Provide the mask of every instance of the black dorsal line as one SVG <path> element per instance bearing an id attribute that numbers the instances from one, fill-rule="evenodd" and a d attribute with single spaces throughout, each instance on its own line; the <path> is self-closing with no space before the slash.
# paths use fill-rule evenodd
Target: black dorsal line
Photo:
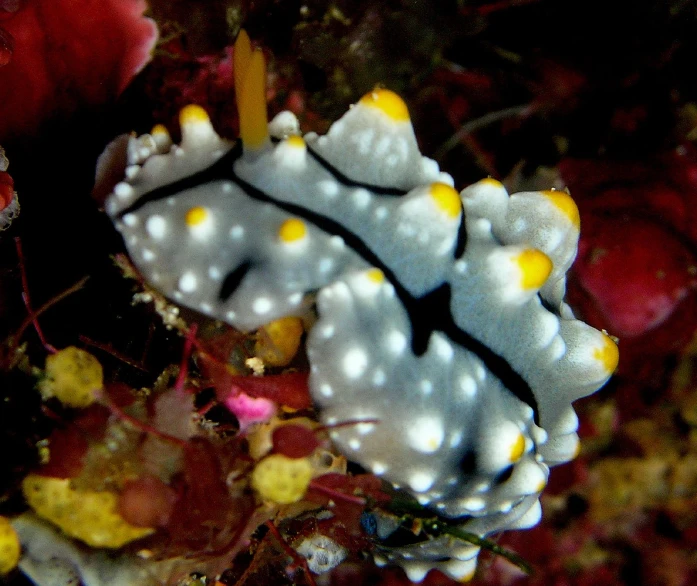
<path id="1" fill-rule="evenodd" d="M 377 194 L 381 195 L 401 197 L 407 193 L 405 190 L 393 187 L 375 185 L 362 182 L 352 179 L 343 173 L 308 145 L 307 152 L 314 158 L 316 162 L 332 175 L 338 182 L 348 187 L 362 188 Z"/>
<path id="2" fill-rule="evenodd" d="M 461 210 L 460 215 L 460 223 L 458 229 L 455 246 L 453 252 L 453 258 L 457 260 L 461 258 L 464 254 L 467 242 L 468 235 L 467 233 L 466 220 L 464 210 Z"/>
<path id="3" fill-rule="evenodd" d="M 227 274 L 223 281 L 219 291 L 218 297 L 220 301 L 225 302 L 232 296 L 239 287 L 243 279 L 252 267 L 251 261 L 245 261 L 234 270 Z"/>
<path id="4" fill-rule="evenodd" d="M 117 214 L 118 218 L 143 207 L 148 203 L 165 199 L 207 183 L 226 180 L 234 183 L 252 199 L 270 204 L 281 210 L 307 221 L 327 233 L 341 237 L 347 245 L 368 264 L 381 270 L 395 289 L 395 293 L 407 311 L 412 328 L 412 350 L 419 356 L 426 352 L 431 333 L 440 331 L 456 344 L 467 349 L 479 357 L 491 373 L 516 396 L 533 409 L 536 422 L 538 418 L 538 405 L 531 388 L 522 376 L 501 356 L 467 332 L 458 327 L 454 321 L 450 307 L 451 287 L 447 282 L 421 297 L 415 297 L 402 284 L 393 272 L 366 244 L 362 239 L 335 220 L 296 204 L 280 201 L 247 182 L 235 173 L 233 164 L 243 153 L 240 140 L 224 156 L 207 168 L 189 176 L 157 188 L 145 194 L 126 209 Z M 224 279 L 231 282 L 239 276 L 237 268 Z M 219 295 L 228 292 L 224 283 Z"/>

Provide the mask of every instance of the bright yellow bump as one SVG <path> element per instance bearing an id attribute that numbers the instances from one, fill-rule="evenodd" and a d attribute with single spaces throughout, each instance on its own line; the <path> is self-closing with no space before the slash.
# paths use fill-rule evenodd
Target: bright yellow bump
<path id="1" fill-rule="evenodd" d="M 205 207 L 201 206 L 195 206 L 188 210 L 185 217 L 185 221 L 188 226 L 192 227 L 200 225 L 205 222 L 209 215 L 208 211 Z"/>
<path id="2" fill-rule="evenodd" d="M 579 211 L 574 201 L 569 194 L 564 191 L 552 190 L 540 192 L 553 203 L 569 220 L 576 229 L 580 229 L 580 216 Z"/>
<path id="3" fill-rule="evenodd" d="M 376 89 L 366 94 L 361 98 L 360 103 L 364 105 L 379 109 L 383 113 L 396 122 L 406 122 L 410 120 L 408 110 L 406 105 L 399 95 L 387 89 Z"/>
<path id="4" fill-rule="evenodd" d="M 293 459 L 280 454 L 275 454 L 265 458 L 258 463 L 252 472 L 251 479 L 252 486 L 263 500 L 283 505 L 297 502 L 303 498 L 312 477 L 312 466 L 308 458 Z"/>
<path id="5" fill-rule="evenodd" d="M 600 348 L 595 348 L 593 352 L 593 357 L 601 363 L 608 374 L 613 373 L 617 367 L 619 359 L 619 352 L 617 344 L 606 334 L 602 332 L 603 343 Z"/>
<path id="6" fill-rule="evenodd" d="M 153 136 L 160 136 L 169 137 L 169 133 L 167 129 L 164 125 L 160 124 L 156 124 L 152 129 L 150 133 Z"/>
<path id="7" fill-rule="evenodd" d="M 383 283 L 385 279 L 385 276 L 382 270 L 375 268 L 367 270 L 366 275 L 369 280 L 377 284 Z"/>
<path id="8" fill-rule="evenodd" d="M 146 536 L 154 532 L 152 528 L 135 527 L 124 520 L 118 512 L 118 494 L 106 491 L 81 490 L 72 488 L 70 479 L 53 478 L 30 474 L 23 480 L 22 489 L 26 500 L 39 517 L 44 518 L 60 528 L 65 533 L 93 547 L 119 548 L 128 543 Z"/>
<path id="9" fill-rule="evenodd" d="M 256 50 L 251 55 L 241 86 L 238 91 L 238 110 L 240 122 L 240 135 L 243 145 L 246 149 L 258 149 L 265 145 L 268 139 L 268 122 L 266 104 L 266 75 L 264 58 L 261 50 Z"/>
<path id="10" fill-rule="evenodd" d="M 515 441 L 511 446 L 510 451 L 509 458 L 510 462 L 515 462 L 519 461 L 523 454 L 525 450 L 525 438 L 522 433 L 519 433 Z"/>
<path id="11" fill-rule="evenodd" d="M 285 140 L 286 144 L 295 148 L 306 148 L 306 144 L 304 139 L 298 135 L 292 135 Z"/>
<path id="12" fill-rule="evenodd" d="M 306 236 L 307 230 L 305 223 L 301 220 L 296 218 L 292 218 L 283 222 L 279 230 L 279 237 L 282 242 L 287 243 L 295 242 L 302 239 Z"/>
<path id="13" fill-rule="evenodd" d="M 551 273 L 553 268 L 553 264 L 549 257 L 540 250 L 531 248 L 523 251 L 516 259 L 521 271 L 521 287 L 525 290 L 535 290 L 541 288 L 548 278 Z"/>
<path id="14" fill-rule="evenodd" d="M 94 356 L 84 350 L 71 346 L 46 357 L 45 376 L 38 385 L 44 397 L 50 397 L 54 396 L 65 405 L 72 407 L 81 408 L 90 405 L 95 399 L 95 392 L 101 389 L 103 385 L 103 373 L 102 366 Z"/>
<path id="15" fill-rule="evenodd" d="M 19 561 L 21 550 L 19 538 L 9 521 L 6 517 L 0 517 L 0 576 L 8 573 L 16 567 Z"/>
<path id="16" fill-rule="evenodd" d="M 478 181 L 480 185 L 485 185 L 493 188 L 500 189 L 504 187 L 502 183 L 495 179 L 490 177 Z"/>
<path id="17" fill-rule="evenodd" d="M 456 190 L 450 186 L 444 183 L 437 182 L 430 185 L 430 194 L 439 209 L 446 213 L 447 217 L 454 218 L 460 216 L 462 204 L 460 197 Z"/>
<path id="18" fill-rule="evenodd" d="M 208 114 L 203 107 L 195 104 L 190 104 L 181 109 L 179 117 L 180 126 L 184 127 L 185 126 L 203 123 L 209 123 L 210 121 Z"/>
<path id="19" fill-rule="evenodd" d="M 255 345 L 255 355 L 263 360 L 267 366 L 280 367 L 288 365 L 298 352 L 304 330 L 302 320 L 296 317 L 284 317 L 269 323 L 261 328 L 258 333 Z"/>

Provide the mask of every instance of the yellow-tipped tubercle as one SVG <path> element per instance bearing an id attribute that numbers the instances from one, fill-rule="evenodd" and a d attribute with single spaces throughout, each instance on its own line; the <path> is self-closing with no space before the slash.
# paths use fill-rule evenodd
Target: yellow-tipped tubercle
<path id="1" fill-rule="evenodd" d="M 202 224 L 206 220 L 208 216 L 208 211 L 205 207 L 201 206 L 196 206 L 189 209 L 186 214 L 185 219 L 186 224 L 191 227 Z"/>
<path id="2" fill-rule="evenodd" d="M 521 287 L 525 290 L 536 290 L 542 287 L 551 273 L 553 268 L 553 264 L 549 257 L 541 251 L 537 249 L 531 248 L 520 253 L 516 259 L 521 271 Z"/>
<path id="3" fill-rule="evenodd" d="M 282 242 L 287 243 L 295 242 L 301 240 L 306 236 L 307 230 L 305 223 L 301 220 L 297 218 L 292 218 L 283 222 L 279 230 L 279 237 Z"/>
<path id="4" fill-rule="evenodd" d="M 394 121 L 399 122 L 405 122 L 410 120 L 409 112 L 405 103 L 399 95 L 387 89 L 375 89 L 362 97 L 359 103 L 377 109 Z"/>
<path id="5" fill-rule="evenodd" d="M 210 124 L 210 120 L 208 115 L 204 108 L 195 104 L 190 104 L 181 109 L 179 116 L 179 121 L 181 127 L 204 123 L 205 124 Z"/>
<path id="6" fill-rule="evenodd" d="M 612 374 L 616 370 L 619 360 L 619 350 L 617 344 L 613 341 L 611 337 L 604 333 L 602 333 L 603 339 L 601 348 L 594 348 L 593 355 L 596 360 L 600 361 L 608 374 Z"/>
<path id="7" fill-rule="evenodd" d="M 384 282 L 385 278 L 383 271 L 377 268 L 372 268 L 367 271 L 366 275 L 369 280 L 377 284 L 380 284 Z"/>
<path id="8" fill-rule="evenodd" d="M 567 217 L 570 222 L 576 229 L 580 229 L 580 216 L 578 208 L 569 194 L 564 191 L 552 190 L 548 190 L 541 193 L 548 199 Z"/>
<path id="9" fill-rule="evenodd" d="M 439 209 L 445 213 L 448 217 L 453 218 L 459 217 L 462 207 L 460 196 L 454 188 L 444 183 L 437 182 L 430 185 L 430 194 Z"/>
<path id="10" fill-rule="evenodd" d="M 524 453 L 526 444 L 525 439 L 522 433 L 519 433 L 515 441 L 512 445 L 510 449 L 509 459 L 512 463 L 516 462 L 520 460 Z"/>

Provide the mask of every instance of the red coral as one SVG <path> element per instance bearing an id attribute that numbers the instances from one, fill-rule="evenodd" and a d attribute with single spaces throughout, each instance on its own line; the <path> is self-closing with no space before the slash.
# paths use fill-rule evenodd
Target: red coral
<path id="1" fill-rule="evenodd" d="M 683 350 L 695 331 L 694 313 L 697 309 L 697 274 L 697 215 L 691 202 L 697 195 L 697 151 L 687 144 L 673 151 L 639 162 L 599 162 L 565 159 L 559 168 L 581 210 L 582 226 L 579 254 L 573 269 L 569 290 L 570 303 L 593 325 L 621 337 L 620 372 L 657 387 L 661 386 L 666 357 Z"/>
<path id="2" fill-rule="evenodd" d="M 144 0 L 28 0 L 18 10 L 6 16 L 3 22 L 4 34 L 0 42 L 0 62 L 9 61 L 0 71 L 0 137 L 5 138 L 33 132 L 44 119 L 57 114 L 69 115 L 85 105 L 101 105 L 118 95 L 149 59 L 157 37 L 155 22 L 142 16 L 146 6 Z M 14 38 L 14 52 L 8 41 Z"/>

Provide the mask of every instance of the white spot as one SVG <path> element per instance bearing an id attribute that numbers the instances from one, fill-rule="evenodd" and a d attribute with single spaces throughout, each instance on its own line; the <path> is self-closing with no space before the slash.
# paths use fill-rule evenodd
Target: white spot
<path id="1" fill-rule="evenodd" d="M 459 260 L 455 262 L 454 267 L 457 273 L 464 274 L 467 270 L 467 262 L 463 260 Z"/>
<path id="2" fill-rule="evenodd" d="M 215 281 L 219 281 L 222 277 L 221 271 L 220 270 L 217 266 L 213 265 L 211 265 L 208 270 L 208 274 L 209 278 Z"/>
<path id="3" fill-rule="evenodd" d="M 330 180 L 321 180 L 317 185 L 317 187 L 322 194 L 329 198 L 332 198 L 337 196 L 339 192 L 339 188 L 338 184 L 334 181 Z"/>
<path id="4" fill-rule="evenodd" d="M 349 446 L 352 450 L 356 451 L 360 449 L 361 444 L 360 440 L 356 439 L 357 438 L 353 438 L 348 441 Z"/>
<path id="5" fill-rule="evenodd" d="M 212 312 L 212 308 L 211 304 L 206 302 L 202 302 L 199 307 L 200 307 L 201 312 L 206 313 L 208 313 L 207 314 Z"/>
<path id="6" fill-rule="evenodd" d="M 361 435 L 366 435 L 373 432 L 375 427 L 375 423 L 360 423 L 356 425 L 356 431 Z"/>
<path id="7" fill-rule="evenodd" d="M 302 293 L 298 292 L 293 294 L 288 297 L 288 303 L 293 306 L 297 305 L 301 302 L 303 297 Z"/>
<path id="8" fill-rule="evenodd" d="M 172 195 L 165 200 L 167 205 L 171 207 L 174 207 L 176 203 L 176 200 Z"/>
<path id="9" fill-rule="evenodd" d="M 396 166 L 399 161 L 400 163 L 400 159 L 397 154 L 391 153 L 393 154 L 388 155 L 385 160 L 385 164 L 392 167 Z"/>
<path id="10" fill-rule="evenodd" d="M 462 506 L 467 509 L 474 512 L 483 510 L 486 505 L 485 499 L 478 497 L 471 497 L 462 500 L 461 503 Z"/>
<path id="11" fill-rule="evenodd" d="M 394 286 L 390 283 L 385 283 L 382 287 L 381 289 L 383 294 L 385 298 L 389 299 L 394 298 L 395 294 Z"/>
<path id="12" fill-rule="evenodd" d="M 252 308 L 255 313 L 260 314 L 266 314 L 272 309 L 273 305 L 272 301 L 267 297 L 258 297 L 253 303 Z"/>
<path id="13" fill-rule="evenodd" d="M 322 396 L 326 397 L 330 397 L 333 395 L 333 391 L 330 385 L 326 383 L 322 383 L 319 387 L 319 391 Z"/>
<path id="14" fill-rule="evenodd" d="M 134 191 L 131 185 L 124 182 L 120 182 L 115 185 L 114 189 L 114 193 L 117 197 L 117 198 L 121 200 L 125 200 L 129 198 L 133 195 Z"/>
<path id="15" fill-rule="evenodd" d="M 329 425 L 333 425 L 337 423 L 338 421 L 337 417 L 333 416 L 331 416 L 326 419 L 326 424 Z M 333 431 L 332 434 L 333 436 Z"/>
<path id="16" fill-rule="evenodd" d="M 329 242 L 331 247 L 337 250 L 343 250 L 345 247 L 345 243 L 343 239 L 339 236 L 334 236 L 330 237 Z"/>
<path id="17" fill-rule="evenodd" d="M 460 445 L 462 441 L 463 437 L 462 432 L 458 431 L 452 433 L 450 439 L 449 445 L 454 448 Z"/>
<path id="18" fill-rule="evenodd" d="M 378 462 L 374 462 L 371 467 L 372 472 L 377 475 L 382 475 L 386 472 L 388 468 L 387 467 L 384 463 Z"/>
<path id="19" fill-rule="evenodd" d="M 412 474 L 408 482 L 411 488 L 416 492 L 424 492 L 430 489 L 434 482 L 434 479 L 432 475 L 426 472 L 418 472 L 413 474 Z"/>
<path id="20" fill-rule="evenodd" d="M 417 500 L 419 504 L 423 506 L 428 505 L 431 501 L 431 499 L 427 496 L 421 495 L 417 495 Z"/>
<path id="21" fill-rule="evenodd" d="M 232 183 L 228 182 L 226 182 L 222 185 L 222 189 L 224 193 L 229 193 L 233 191 L 233 187 Z"/>
<path id="22" fill-rule="evenodd" d="M 430 380 L 424 379 L 419 383 L 419 387 L 421 391 L 424 395 L 429 395 L 432 393 L 433 389 L 433 384 Z"/>
<path id="23" fill-rule="evenodd" d="M 418 418 L 408 427 L 407 434 L 409 445 L 416 450 L 422 453 L 431 454 L 438 450 L 442 445 L 444 438 L 444 431 L 441 419 L 431 416 L 423 416 Z"/>
<path id="24" fill-rule="evenodd" d="M 385 206 L 381 206 L 377 208 L 376 207 L 374 214 L 375 218 L 379 221 L 381 221 L 388 217 L 388 210 Z"/>
<path id="25" fill-rule="evenodd" d="M 245 232 L 244 227 L 238 224 L 238 225 L 233 226 L 230 230 L 229 234 L 231 238 L 236 240 L 241 239 L 244 235 Z"/>
<path id="26" fill-rule="evenodd" d="M 130 247 L 134 247 L 136 246 L 138 242 L 138 238 L 136 235 L 132 234 L 128 236 L 127 241 L 127 242 Z"/>
<path id="27" fill-rule="evenodd" d="M 128 180 L 132 180 L 137 176 L 140 171 L 141 167 L 137 164 L 133 164 L 126 167 L 124 171 L 125 175 Z"/>
<path id="28" fill-rule="evenodd" d="M 148 262 L 152 262 L 156 257 L 155 253 L 152 250 L 145 248 L 142 251 L 142 257 L 143 261 Z"/>
<path id="29" fill-rule="evenodd" d="M 458 384 L 461 396 L 465 399 L 472 399 L 476 395 L 477 387 L 475 380 L 468 374 L 464 374 L 466 375 L 461 376 L 458 382 Z"/>
<path id="30" fill-rule="evenodd" d="M 329 272 L 333 268 L 334 264 L 334 260 L 328 257 L 324 257 L 319 260 L 318 267 L 319 272 L 325 274 Z"/>
<path id="31" fill-rule="evenodd" d="M 397 355 L 402 354 L 406 348 L 407 344 L 407 339 L 404 333 L 400 331 L 395 329 L 390 332 L 387 336 L 386 342 L 389 351 Z"/>
<path id="32" fill-rule="evenodd" d="M 384 157 L 388 152 L 390 150 L 393 143 L 392 136 L 390 135 L 383 135 L 378 141 L 375 145 L 373 149 L 373 153 L 375 157 L 380 158 Z"/>
<path id="33" fill-rule="evenodd" d="M 368 365 L 368 357 L 365 351 L 361 348 L 353 348 L 345 354 L 342 362 L 344 373 L 350 379 L 357 379 L 363 375 Z"/>
<path id="34" fill-rule="evenodd" d="M 327 325 L 323 326 L 320 331 L 320 334 L 323 338 L 328 339 L 332 337 L 334 335 L 335 331 L 335 327 L 332 323 Z"/>
<path id="35" fill-rule="evenodd" d="M 370 201 L 370 193 L 366 189 L 360 188 L 352 192 L 352 197 L 355 204 L 358 209 L 365 209 L 369 205 Z"/>
<path id="36" fill-rule="evenodd" d="M 227 311 L 225 315 L 227 320 L 230 321 L 234 321 L 236 317 L 236 313 L 233 311 Z"/>
<path id="37" fill-rule="evenodd" d="M 477 379 L 481 382 L 485 380 L 486 375 L 486 371 L 482 364 L 477 364 L 475 368 L 475 375 Z"/>
<path id="38" fill-rule="evenodd" d="M 183 299 L 183 296 L 181 292 L 177 290 L 176 289 L 173 293 L 173 296 L 175 300 L 180 301 Z"/>
<path id="39" fill-rule="evenodd" d="M 373 374 L 372 381 L 373 385 L 377 386 L 381 386 L 385 384 L 386 380 L 386 374 L 381 368 L 376 368 Z"/>
<path id="40" fill-rule="evenodd" d="M 196 290 L 198 284 L 196 276 L 191 272 L 185 272 L 180 278 L 178 282 L 178 287 L 181 292 L 186 293 L 190 293 Z"/>
<path id="41" fill-rule="evenodd" d="M 451 344 L 444 339 L 438 336 L 433 336 L 432 341 L 436 353 L 443 361 L 449 362 L 453 357 L 454 352 Z"/>
<path id="42" fill-rule="evenodd" d="M 123 216 L 122 220 L 125 225 L 132 228 L 138 225 L 138 219 L 136 215 L 135 217 L 135 214 L 130 213 Z"/>
<path id="43" fill-rule="evenodd" d="M 162 216 L 158 215 L 153 215 L 148 218 L 145 225 L 146 231 L 152 239 L 162 239 L 166 235 L 167 229 L 167 222 Z"/>

